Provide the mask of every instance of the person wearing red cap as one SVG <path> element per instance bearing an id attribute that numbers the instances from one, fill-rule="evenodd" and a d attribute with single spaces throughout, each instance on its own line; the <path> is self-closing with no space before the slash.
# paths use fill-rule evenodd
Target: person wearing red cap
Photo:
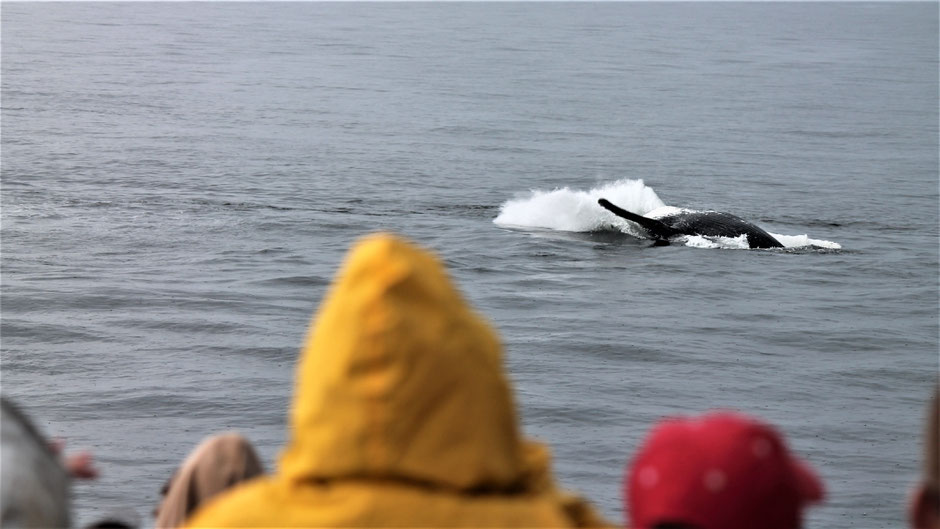
<path id="1" fill-rule="evenodd" d="M 782 438 L 772 427 L 748 416 L 732 412 L 713 412 L 697 418 L 671 418 L 659 423 L 629 465 L 624 485 L 625 508 L 634 529 L 795 529 L 802 527 L 802 512 L 805 506 L 821 501 L 824 496 L 823 485 L 809 465 L 791 455 Z"/>

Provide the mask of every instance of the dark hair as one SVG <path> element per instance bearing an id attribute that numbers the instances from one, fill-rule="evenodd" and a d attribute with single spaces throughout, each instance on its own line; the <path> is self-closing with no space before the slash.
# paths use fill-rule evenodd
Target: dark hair
<path id="1" fill-rule="evenodd" d="M 107 519 L 99 521 L 85 527 L 85 529 L 135 529 L 135 527 L 128 524 L 120 521 Z"/>

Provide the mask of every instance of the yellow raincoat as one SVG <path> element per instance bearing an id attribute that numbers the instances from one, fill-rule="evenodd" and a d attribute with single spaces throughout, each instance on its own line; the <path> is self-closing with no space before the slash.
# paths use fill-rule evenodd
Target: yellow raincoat
<path id="1" fill-rule="evenodd" d="M 463 300 L 435 257 L 392 235 L 374 235 L 360 242 L 348 257 L 325 300 L 307 338 L 298 368 L 291 420 L 291 438 L 281 456 L 277 474 L 244 484 L 204 506 L 189 521 L 189 527 L 560 527 L 609 525 L 582 499 L 558 491 L 551 476 L 547 449 L 520 437 L 511 390 L 502 368 L 501 346 L 493 330 Z"/>

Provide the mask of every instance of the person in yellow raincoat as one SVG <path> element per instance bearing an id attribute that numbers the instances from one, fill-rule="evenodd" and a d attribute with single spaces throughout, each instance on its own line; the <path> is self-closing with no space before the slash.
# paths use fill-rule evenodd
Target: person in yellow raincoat
<path id="1" fill-rule="evenodd" d="M 504 375 L 501 346 L 494 331 L 465 303 L 436 257 L 393 235 L 381 234 L 367 237 L 352 250 L 319 311 L 306 340 L 297 370 L 289 443 L 282 453 L 276 474 L 247 482 L 207 503 L 187 522 L 189 527 L 545 527 L 610 526 L 585 500 L 558 490 L 550 473 L 547 449 L 521 438 L 509 382 Z"/>

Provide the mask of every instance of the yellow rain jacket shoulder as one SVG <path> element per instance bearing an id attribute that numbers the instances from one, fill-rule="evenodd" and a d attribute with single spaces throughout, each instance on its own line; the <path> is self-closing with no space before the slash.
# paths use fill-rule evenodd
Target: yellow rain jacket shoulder
<path id="1" fill-rule="evenodd" d="M 435 257 L 391 235 L 375 235 L 360 242 L 347 258 L 316 318 L 303 349 L 297 373 L 290 436 L 275 475 L 245 484 L 209 503 L 190 520 L 190 527 L 455 527 L 550 527 L 607 525 L 586 502 L 557 490 L 549 471 L 549 455 L 541 445 L 521 440 L 512 394 L 502 366 L 501 347 L 493 330 L 467 306 Z"/>

